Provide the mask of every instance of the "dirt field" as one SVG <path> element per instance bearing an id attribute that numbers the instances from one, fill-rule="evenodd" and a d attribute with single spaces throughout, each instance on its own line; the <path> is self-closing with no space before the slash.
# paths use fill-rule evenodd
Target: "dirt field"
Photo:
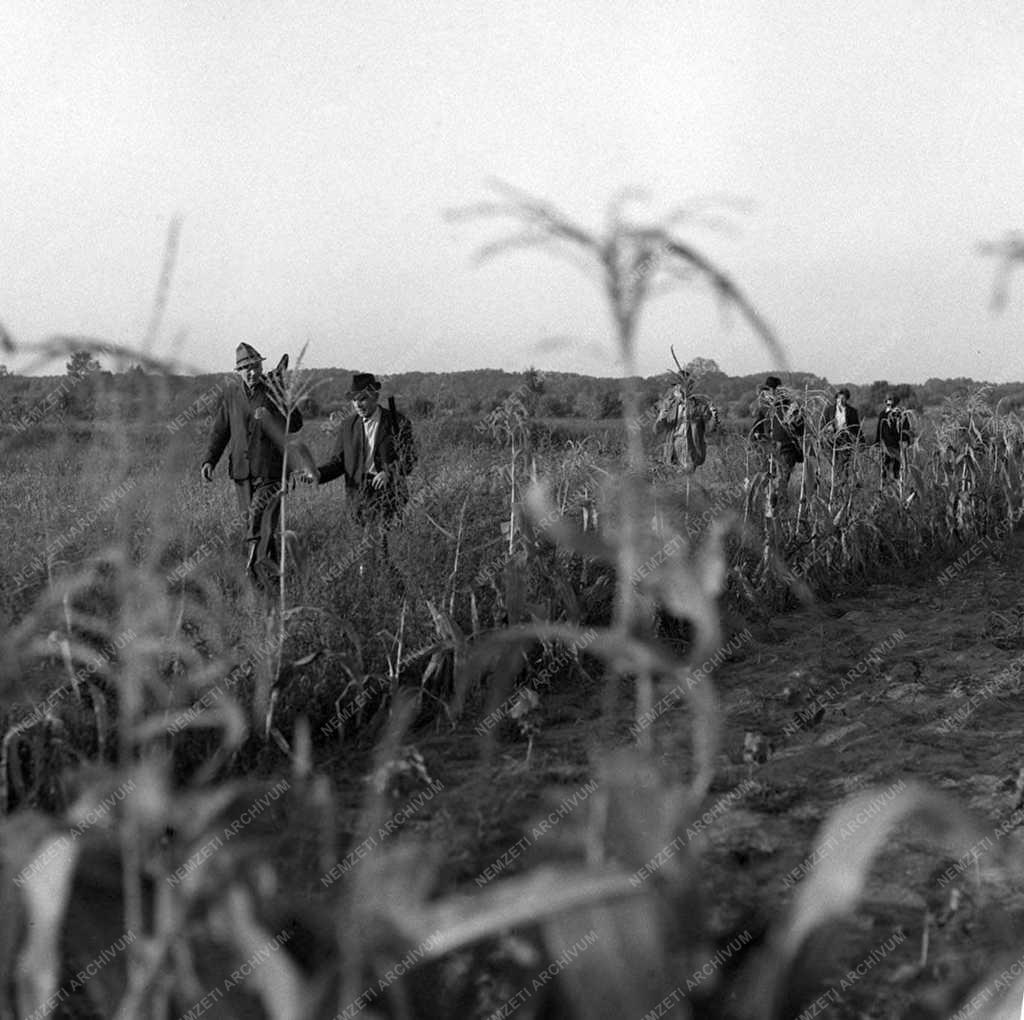
<path id="1" fill-rule="evenodd" d="M 1018 681 L 999 675 L 1024 652 L 1021 588 L 1024 583 L 1024 535 L 1017 533 L 1005 548 L 983 554 L 942 585 L 934 576 L 875 586 L 827 605 L 770 622 L 744 656 L 719 670 L 718 683 L 728 719 L 725 744 L 732 760 L 721 772 L 733 785 L 745 772 L 738 760 L 745 730 L 764 732 L 776 746 L 771 758 L 756 769 L 757 792 L 727 815 L 712 836 L 709 860 L 733 909 L 756 904 L 771 917 L 793 897 L 786 880 L 800 877 L 822 819 L 846 796 L 868 786 L 884 792 L 902 781 L 923 783 L 947 794 L 976 817 L 985 836 L 960 867 L 914 827 L 901 827 L 876 865 L 862 907 L 822 978 L 829 988 L 897 929 L 908 937 L 851 989 L 846 1005 L 829 1004 L 835 1016 L 909 1016 L 912 1003 L 934 1000 L 938 1016 L 951 1006 L 936 993 L 982 974 L 998 974 L 1001 956 L 1018 959 L 1023 909 L 1017 779 L 1023 761 L 1012 736 L 1022 723 Z M 823 688 L 841 691 L 826 701 L 820 722 L 800 706 Z M 925 907 L 935 914 L 926 966 L 919 967 Z M 892 647 L 870 663 L 872 649 Z"/>
<path id="2" fill-rule="evenodd" d="M 751 625 L 732 657 L 714 672 L 724 721 L 719 770 L 707 804 L 726 806 L 699 840 L 701 885 L 713 932 L 721 942 L 742 929 L 757 933 L 782 916 L 813 864 L 814 839 L 832 809 L 858 791 L 874 790 L 876 815 L 905 787 L 917 781 L 948 796 L 976 819 L 983 835 L 963 859 L 913 822 L 899 826 L 876 861 L 859 911 L 836 929 L 813 938 L 800 967 L 803 1014 L 843 1017 L 949 1016 L 972 988 L 994 1002 L 1008 982 L 997 976 L 1019 958 L 1024 930 L 1024 875 L 1021 868 L 1017 775 L 1024 761 L 1010 736 L 1022 723 L 1017 681 L 1002 673 L 1024 652 L 1024 534 L 1017 532 L 1003 548 L 964 551 L 971 562 L 947 572 L 945 584 L 935 572 L 872 586 L 825 603 Z M 560 836 L 537 838 L 517 860 L 505 852 L 559 799 L 586 790 L 597 741 L 608 737 L 600 690 L 585 685 L 547 697 L 529 768 L 525 766 L 526 743 L 503 735 L 489 756 L 471 726 L 479 717 L 471 712 L 454 733 L 423 734 L 416 740 L 432 776 L 446 787 L 408 828 L 446 847 L 441 887 L 468 887 L 506 853 L 503 876 L 523 871 L 538 859 L 558 857 Z M 690 754 L 687 708 L 675 706 L 656 721 L 656 740 L 667 775 L 687 779 Z M 759 734 L 772 746 L 766 761 L 743 760 L 746 735 Z M 323 763 L 338 777 L 359 772 L 358 761 L 339 752 Z M 629 744 L 630 706 L 622 704 L 611 742 Z M 920 966 L 926 909 L 930 912 L 927 961 Z M 355 807 L 359 788 L 352 784 L 349 805 Z"/>

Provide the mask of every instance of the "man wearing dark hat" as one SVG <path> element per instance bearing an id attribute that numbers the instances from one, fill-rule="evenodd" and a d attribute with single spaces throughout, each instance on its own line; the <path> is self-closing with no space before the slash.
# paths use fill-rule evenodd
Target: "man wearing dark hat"
<path id="1" fill-rule="evenodd" d="M 354 413 L 342 423 L 329 459 L 309 478 L 323 484 L 342 476 L 355 518 L 361 524 L 377 524 L 383 528 L 393 520 L 408 499 L 406 479 L 417 461 L 411 423 L 393 408 L 379 406 L 380 384 L 372 373 L 355 373 L 346 395 L 352 402 Z"/>
<path id="2" fill-rule="evenodd" d="M 788 485 L 794 467 L 804 460 L 801 441 L 804 429 L 804 423 L 801 411 L 788 395 L 780 391 L 782 381 L 777 377 L 769 375 L 759 393 L 751 436 L 755 439 L 775 444 L 774 452 L 778 478 L 778 500 L 783 503 L 788 502 Z"/>
<path id="3" fill-rule="evenodd" d="M 844 480 L 848 475 L 853 450 L 862 440 L 862 431 L 858 409 L 849 403 L 850 391 L 844 387 L 837 391 L 832 404 L 825 409 L 822 420 L 822 436 L 831 436 L 833 445 L 833 473 L 836 480 Z"/>
<path id="4" fill-rule="evenodd" d="M 913 435 L 908 413 L 899 406 L 899 397 L 891 392 L 885 400 L 885 405 L 879 416 L 876 430 L 875 445 L 880 445 L 883 453 L 882 472 L 883 479 L 890 477 L 895 480 L 899 478 L 901 470 L 902 447 L 911 442 Z"/>
<path id="5" fill-rule="evenodd" d="M 278 578 L 281 485 L 287 433 L 300 431 L 303 423 L 302 415 L 295 407 L 286 415 L 281 384 L 275 385 L 263 372 L 262 363 L 265 359 L 250 344 L 240 343 L 236 350 L 236 370 L 241 373 L 242 384 L 227 387 L 222 395 L 201 470 L 203 480 L 209 481 L 224 450 L 228 449 L 228 472 L 235 485 L 240 515 L 246 521 L 247 569 L 259 588 L 270 591 Z"/>

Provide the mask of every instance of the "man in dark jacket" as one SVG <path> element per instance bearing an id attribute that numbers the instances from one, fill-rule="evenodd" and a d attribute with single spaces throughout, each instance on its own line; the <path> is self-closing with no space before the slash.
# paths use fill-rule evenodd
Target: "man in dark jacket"
<path id="1" fill-rule="evenodd" d="M 354 413 L 343 421 L 328 460 L 317 469 L 313 479 L 323 484 L 342 476 L 354 518 L 361 524 L 375 524 L 383 530 L 401 510 L 408 498 L 406 479 L 417 461 L 411 424 L 406 416 L 379 404 L 380 383 L 371 373 L 356 373 L 346 395 L 352 402 Z"/>
<path id="2" fill-rule="evenodd" d="M 838 480 L 845 479 L 848 474 L 853 451 L 862 438 L 862 430 L 858 410 L 849 401 L 850 391 L 845 387 L 838 390 L 832 404 L 825 409 L 822 421 L 822 436 L 831 438 L 833 446 L 833 463 L 834 477 Z"/>
<path id="3" fill-rule="evenodd" d="M 774 444 L 778 478 L 778 500 L 783 503 L 789 502 L 788 488 L 790 478 L 795 465 L 804 461 L 801 442 L 804 430 L 804 422 L 801 410 L 786 394 L 780 391 L 781 381 L 778 377 L 768 376 L 759 394 L 751 436 L 755 439 Z"/>
<path id="4" fill-rule="evenodd" d="M 901 470 L 901 447 L 911 441 L 913 435 L 908 414 L 899 406 L 899 397 L 890 393 L 885 402 L 885 406 L 879 415 L 874 443 L 881 446 L 883 455 L 882 470 L 883 478 L 888 476 L 898 480 Z"/>
<path id="5" fill-rule="evenodd" d="M 236 349 L 236 370 L 242 374 L 242 384 L 229 386 L 222 395 L 201 470 L 203 480 L 209 481 L 224 450 L 228 449 L 228 472 L 235 485 L 240 517 L 246 521 L 247 569 L 258 587 L 270 591 L 278 578 L 281 485 L 287 432 L 299 432 L 304 421 L 296 408 L 286 416 L 283 406 L 280 380 L 263 374 L 262 363 L 265 359 L 250 345 L 241 342 Z"/>

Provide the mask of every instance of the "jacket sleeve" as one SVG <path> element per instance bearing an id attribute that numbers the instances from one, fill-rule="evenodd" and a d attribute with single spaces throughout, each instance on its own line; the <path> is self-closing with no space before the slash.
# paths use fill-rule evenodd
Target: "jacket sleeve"
<path id="1" fill-rule="evenodd" d="M 230 436 L 230 421 L 227 394 L 222 394 L 212 428 L 206 453 L 203 459 L 203 463 L 210 463 L 212 467 L 215 467 L 228 443 Z"/>
<path id="2" fill-rule="evenodd" d="M 330 457 L 324 464 L 319 466 L 319 483 L 323 484 L 332 481 L 345 473 L 344 450 L 344 444 L 347 427 L 344 423 L 339 430 Z"/>
<path id="3" fill-rule="evenodd" d="M 754 417 L 754 421 L 749 434 L 752 438 L 759 439 L 764 437 L 767 429 L 767 420 L 765 416 L 763 407 L 757 406 L 753 409 Z"/>

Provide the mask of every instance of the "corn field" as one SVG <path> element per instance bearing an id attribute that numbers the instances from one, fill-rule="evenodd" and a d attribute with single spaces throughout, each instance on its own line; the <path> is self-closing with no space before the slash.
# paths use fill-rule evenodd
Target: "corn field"
<path id="1" fill-rule="evenodd" d="M 808 1016 L 824 992 L 819 952 L 856 915 L 889 839 L 909 826 L 940 855 L 961 861 L 986 835 L 970 808 L 928 783 L 877 780 L 834 804 L 813 835 L 808 865 L 782 911 L 770 918 L 726 917 L 709 877 L 707 832 L 741 800 L 775 795 L 759 777 L 775 749 L 753 728 L 733 769 L 725 757 L 723 710 L 709 663 L 751 624 L 886 575 L 953 558 L 967 546 L 1007 541 L 1022 512 L 1022 423 L 973 393 L 918 421 L 900 480 L 883 480 L 876 451 L 858 447 L 841 477 L 818 428 L 827 395 L 795 392 L 809 422 L 788 502 L 780 504 L 770 452 L 728 422 L 700 473 L 683 476 L 655 463 L 635 395 L 626 388 L 621 444 L 544 442 L 525 399 L 514 396 L 470 434 L 453 441 L 442 422 L 416 423 L 424 457 L 387 554 L 341 512 L 331 490 L 287 494 L 281 584 L 270 608 L 249 589 L 239 561 L 239 528 L 222 490 L 200 486 L 194 464 L 206 419 L 171 434 L 157 374 L 150 421 L 103 421 L 77 435 L 45 424 L 6 437 L 8 578 L 4 586 L 2 787 L 3 917 L 0 1017 L 393 1017 L 763 1018 Z M 634 266 L 684 251 L 665 235 L 619 223 L 600 250 L 615 287 L 614 319 L 628 368 L 637 313 L 648 277 Z M 575 722 L 588 739 L 561 762 L 539 749 L 558 723 L 550 709 L 571 689 L 600 708 Z M 937 975 L 916 1016 L 960 1008 L 993 984 L 982 967 L 957 983 Z M 1005 1016 L 1024 986 L 1017 975 L 970 1016 Z M 446 807 L 456 763 L 470 761 L 480 782 Z M 309 383 L 301 367 L 281 375 L 282 400 L 291 405 Z M 809 727 L 834 707 L 823 694 L 793 718 Z M 577 241 L 550 209 L 521 205 L 552 228 Z M 905 940 L 897 932 L 877 949 L 872 968 Z M 321 454 L 332 436 L 329 420 L 309 441 Z M 927 934 L 915 980 L 928 964 Z"/>

